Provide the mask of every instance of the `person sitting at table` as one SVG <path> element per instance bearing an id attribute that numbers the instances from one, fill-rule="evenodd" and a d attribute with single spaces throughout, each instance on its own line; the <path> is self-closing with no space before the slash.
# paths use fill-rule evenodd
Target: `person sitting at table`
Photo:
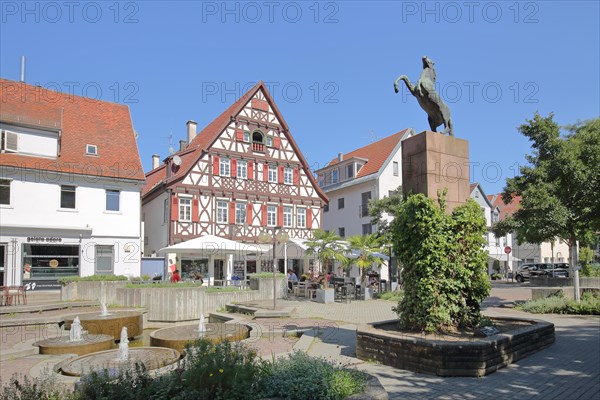
<path id="1" fill-rule="evenodd" d="M 294 284 L 298 283 L 298 278 L 297 276 L 292 269 L 288 269 L 288 285 L 289 291 L 291 291 L 293 287 Z"/>

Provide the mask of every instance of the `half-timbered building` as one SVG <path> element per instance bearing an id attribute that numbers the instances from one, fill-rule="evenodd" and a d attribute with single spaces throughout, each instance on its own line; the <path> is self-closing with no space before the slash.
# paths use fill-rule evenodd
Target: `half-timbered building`
<path id="1" fill-rule="evenodd" d="M 326 195 L 320 190 L 286 123 L 263 82 L 259 82 L 200 132 L 196 135 L 196 122 L 187 122 L 188 143 L 181 143 L 180 149 L 167 157 L 159 166 L 159 156 L 153 156 L 153 169 L 146 174 L 147 181 L 142 193 L 142 206 L 145 234 L 145 256 L 152 255 L 164 247 L 206 235 L 212 235 L 244 243 L 258 243 L 259 233 L 266 231 L 273 232 L 275 227 L 282 227 L 293 240 L 310 238 L 312 230 L 321 227 L 322 209 L 328 200 Z M 272 263 L 267 256 L 252 259 L 252 254 L 236 258 L 216 255 L 180 256 L 177 262 L 172 254 L 166 257 L 177 263 L 185 277 L 200 273 L 210 278 L 221 279 L 241 278 L 249 272 L 270 271 Z M 289 254 L 288 266 L 300 272 L 304 270 L 306 262 L 300 254 Z"/>

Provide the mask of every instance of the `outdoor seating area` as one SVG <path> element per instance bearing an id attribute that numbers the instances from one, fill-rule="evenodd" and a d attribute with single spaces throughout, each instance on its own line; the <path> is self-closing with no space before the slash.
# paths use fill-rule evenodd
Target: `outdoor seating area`
<path id="1" fill-rule="evenodd" d="M 27 304 L 27 296 L 25 286 L 0 286 L 0 306 L 25 305 Z"/>

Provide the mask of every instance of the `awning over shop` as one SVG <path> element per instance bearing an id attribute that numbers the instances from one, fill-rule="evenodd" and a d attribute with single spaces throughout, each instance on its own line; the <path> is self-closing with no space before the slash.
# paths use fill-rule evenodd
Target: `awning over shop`
<path id="1" fill-rule="evenodd" d="M 210 235 L 203 236 L 163 248 L 158 251 L 160 253 L 170 253 L 190 255 L 209 256 L 235 255 L 246 256 L 260 254 L 264 253 L 266 249 L 259 244 L 247 243 L 242 243 L 219 237 Z"/>
<path id="2" fill-rule="evenodd" d="M 506 254 L 498 255 L 492 254 L 488 254 L 488 257 L 495 260 L 503 261 L 507 261 L 507 256 Z M 511 255 L 508 255 L 508 261 L 520 261 L 522 260 Z"/>

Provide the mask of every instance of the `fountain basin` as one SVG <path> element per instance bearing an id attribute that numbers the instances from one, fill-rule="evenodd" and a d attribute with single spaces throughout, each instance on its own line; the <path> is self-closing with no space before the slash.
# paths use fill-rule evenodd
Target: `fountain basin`
<path id="1" fill-rule="evenodd" d="M 117 370 L 127 365 L 142 364 L 148 370 L 155 370 L 177 362 L 181 356 L 179 352 L 170 348 L 150 347 L 129 348 L 129 362 L 122 362 L 118 360 L 118 349 L 98 352 L 81 356 L 64 363 L 60 368 L 60 372 L 65 375 L 78 377 L 94 371 L 100 371 L 104 369 L 111 370 Z"/>
<path id="2" fill-rule="evenodd" d="M 88 334 L 100 334 L 111 335 L 114 340 L 120 340 L 121 331 L 123 327 L 127 327 L 129 338 L 132 338 L 141 335 L 143 328 L 143 314 L 138 311 L 112 311 L 109 315 L 103 316 L 99 313 L 89 313 L 79 315 L 82 328 L 88 331 Z M 71 324 L 73 323 L 74 317 L 67 317 L 65 320 L 65 329 L 70 329 Z"/>
<path id="3" fill-rule="evenodd" d="M 184 352 L 185 346 L 200 338 L 198 328 L 198 324 L 193 325 L 186 325 L 163 328 L 150 333 L 150 342 L 151 346 L 165 347 L 173 349 L 181 353 Z M 226 340 L 231 341 L 239 341 L 248 338 L 250 334 L 250 329 L 247 325 L 236 323 L 227 324 L 223 323 L 205 323 L 206 330 L 203 337 L 216 343 Z"/>
<path id="4" fill-rule="evenodd" d="M 44 340 L 34 343 L 34 345 L 39 347 L 40 354 L 60 355 L 67 354 L 73 354 L 82 355 L 111 349 L 114 343 L 114 339 L 113 336 L 103 334 L 93 335 L 83 334 L 83 340 L 75 342 L 71 342 L 68 337 L 62 337 Z"/>

